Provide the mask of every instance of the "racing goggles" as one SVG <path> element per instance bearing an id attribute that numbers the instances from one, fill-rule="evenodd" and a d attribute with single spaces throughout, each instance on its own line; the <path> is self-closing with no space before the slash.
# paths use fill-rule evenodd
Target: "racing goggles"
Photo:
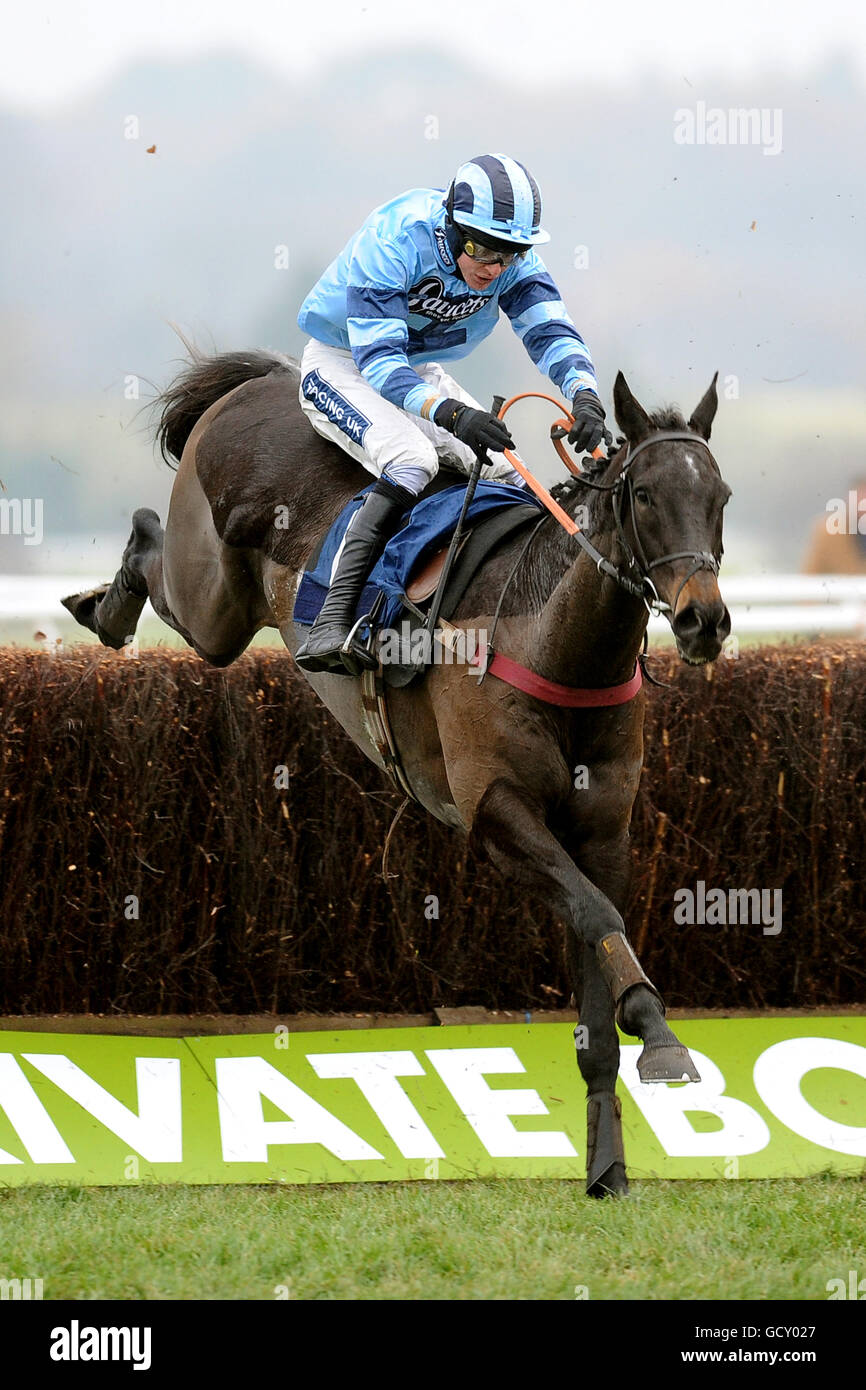
<path id="1" fill-rule="evenodd" d="M 503 268 L 507 268 L 525 255 L 529 247 L 514 247 L 513 243 L 499 243 L 482 239 L 474 232 L 469 233 L 461 229 L 463 242 L 463 252 L 477 264 L 501 264 Z"/>

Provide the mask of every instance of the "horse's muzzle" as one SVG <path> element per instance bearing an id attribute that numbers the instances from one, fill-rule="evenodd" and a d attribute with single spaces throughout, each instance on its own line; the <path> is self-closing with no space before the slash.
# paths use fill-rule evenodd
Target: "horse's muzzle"
<path id="1" fill-rule="evenodd" d="M 702 664 L 716 660 L 731 629 L 730 615 L 720 596 L 714 599 L 692 599 L 682 606 L 671 623 L 680 655 L 690 664 Z"/>

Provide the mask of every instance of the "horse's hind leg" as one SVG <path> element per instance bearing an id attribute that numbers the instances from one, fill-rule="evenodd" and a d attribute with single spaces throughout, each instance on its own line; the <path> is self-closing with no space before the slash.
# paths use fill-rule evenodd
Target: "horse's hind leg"
<path id="1" fill-rule="evenodd" d="M 158 515 L 149 508 L 134 512 L 132 533 L 123 554 L 120 567 L 112 583 L 63 599 L 62 603 L 77 621 L 98 636 L 103 645 L 118 649 L 132 640 L 145 602 L 150 597 L 160 617 L 171 625 L 176 626 L 167 611 L 163 612 L 153 598 L 161 596 L 161 582 L 154 583 L 157 567 L 161 573 L 163 534 Z"/>
<path id="2" fill-rule="evenodd" d="M 251 581 L 249 555 L 224 544 L 214 530 L 209 504 L 195 475 L 194 464 L 184 455 L 172 495 L 165 533 L 154 510 L 140 509 L 133 516 L 133 530 L 113 583 L 63 600 L 64 606 L 105 645 L 119 649 L 131 640 L 145 602 L 148 598 L 160 619 L 180 634 L 197 654 L 212 665 L 227 666 L 245 650 L 257 630 L 271 619 L 263 594 Z"/>

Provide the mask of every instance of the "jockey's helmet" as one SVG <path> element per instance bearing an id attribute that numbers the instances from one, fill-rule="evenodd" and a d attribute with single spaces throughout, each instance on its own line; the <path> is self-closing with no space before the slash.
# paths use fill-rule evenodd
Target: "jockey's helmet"
<path id="1" fill-rule="evenodd" d="M 486 154 L 477 156 L 460 166 L 449 188 L 445 201 L 445 206 L 452 221 L 460 227 L 471 228 L 488 235 L 497 241 L 525 247 L 550 241 L 549 234 L 541 228 L 541 198 L 538 186 L 529 171 L 519 162 L 503 154 Z"/>

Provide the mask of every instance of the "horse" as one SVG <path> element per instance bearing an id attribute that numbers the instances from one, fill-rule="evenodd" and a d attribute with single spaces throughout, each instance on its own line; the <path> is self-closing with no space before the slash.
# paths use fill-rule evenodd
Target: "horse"
<path id="1" fill-rule="evenodd" d="M 525 893 L 553 908 L 566 927 L 568 969 L 581 1023 L 576 1062 L 587 1088 L 586 1193 L 599 1197 L 628 1193 L 620 1104 L 615 1089 L 620 1062 L 617 1026 L 644 1042 L 638 1072 L 643 1082 L 700 1080 L 691 1058 L 666 1021 L 664 1002 L 630 947 L 623 918 L 631 870 L 629 825 L 643 764 L 644 689 L 618 704 L 569 706 L 544 699 L 465 662 L 432 664 L 422 678 L 388 693 L 390 723 L 414 797 L 429 814 L 464 835 Z M 261 628 L 274 626 L 293 655 L 306 632 L 293 621 L 294 597 L 306 562 L 348 501 L 370 480 L 362 466 L 313 431 L 300 410 L 298 362 L 270 350 L 205 356 L 193 350 L 189 364 L 159 397 L 158 441 L 166 461 L 178 466 L 164 532 L 154 511 L 140 509 L 114 582 L 63 601 L 79 622 L 117 649 L 131 638 L 145 601 L 208 663 L 225 667 L 236 660 Z M 717 659 L 731 626 L 718 586 L 724 507 L 731 493 L 707 444 L 718 405 L 716 375 L 688 421 L 673 407 L 648 415 L 619 372 L 614 385 L 615 417 L 621 433 L 608 461 L 560 486 L 559 503 L 570 518 L 583 508 L 585 549 L 549 514 L 530 533 L 507 536 L 482 560 L 450 619 L 456 630 L 496 631 L 496 649 L 557 689 L 636 686 L 650 608 L 666 612 L 681 658 L 696 665 Z M 320 700 L 373 763 L 387 765 L 365 722 L 360 682 L 339 672 L 303 673 Z"/>

